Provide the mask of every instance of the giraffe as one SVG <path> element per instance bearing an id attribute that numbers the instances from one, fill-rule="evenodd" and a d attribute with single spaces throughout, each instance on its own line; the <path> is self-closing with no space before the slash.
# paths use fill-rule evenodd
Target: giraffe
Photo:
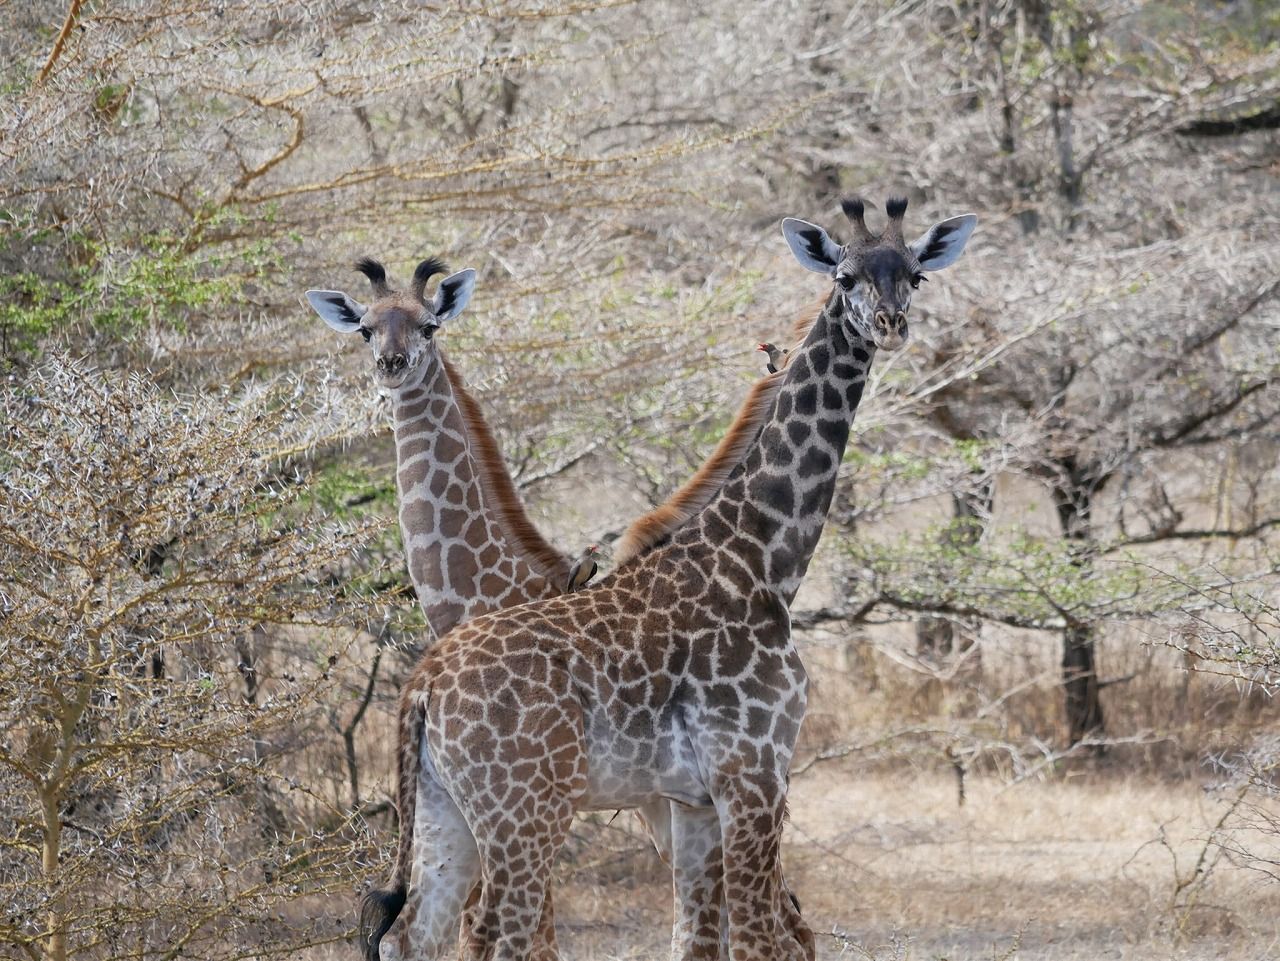
<path id="1" fill-rule="evenodd" d="M 573 587 L 569 559 L 550 546 L 529 520 L 480 407 L 438 345 L 437 331 L 466 307 L 474 287 L 475 270 L 463 270 L 442 280 L 431 303 L 425 291 L 431 277 L 447 270 L 436 258 L 423 261 L 415 270 L 411 294 L 393 289 L 380 262 L 364 257 L 354 266 L 369 279 L 376 299 L 368 308 L 340 290 L 309 290 L 306 298 L 327 325 L 341 333 L 361 333 L 375 356 L 377 382 L 391 397 L 398 466 L 399 518 L 412 582 L 432 633 L 439 639 L 458 624 L 481 613 L 561 593 Z M 696 511 L 722 483 L 755 435 L 778 385 L 766 378 L 755 385 L 711 457 L 664 504 L 636 523 L 648 530 Z M 638 812 L 662 859 L 670 864 L 670 803 L 661 799 Z M 553 912 L 547 899 L 536 955 L 556 958 Z M 403 955 L 416 941 L 412 922 L 422 907 L 411 895 L 405 909 Z M 648 548 L 633 536 L 634 525 L 620 546 L 619 560 Z M 799 915 L 788 902 L 788 924 Z M 697 912 L 696 904 L 678 910 Z"/>
<path id="2" fill-rule="evenodd" d="M 308 290 L 305 297 L 327 325 L 343 334 L 360 332 L 374 354 L 376 383 L 390 396 L 397 458 L 398 513 L 410 579 L 432 635 L 437 639 L 462 622 L 481 613 L 561 593 L 570 576 L 570 560 L 551 546 L 529 520 L 479 405 L 440 348 L 436 333 L 466 308 L 474 289 L 475 271 L 470 267 L 442 279 L 429 302 L 425 290 L 431 278 L 448 270 L 437 258 L 424 259 L 415 270 L 410 292 L 392 288 L 382 264 L 366 256 L 354 265 L 370 281 L 375 300 L 367 307 L 340 290 Z M 556 958 L 553 913 L 549 900 L 540 932 L 540 957 Z M 421 908 L 415 899 L 406 905 L 406 919 L 416 916 Z"/>
<path id="3" fill-rule="evenodd" d="M 425 288 L 431 277 L 447 270 L 437 258 L 421 261 L 414 273 L 411 292 L 393 289 L 380 262 L 364 257 L 355 267 L 369 279 L 376 299 L 368 308 L 341 291 L 309 290 L 305 296 L 327 325 L 342 333 L 360 332 L 375 356 L 377 385 L 391 397 L 396 448 L 399 518 L 410 576 L 429 627 L 437 638 L 477 614 L 561 593 L 569 575 L 571 561 L 550 545 L 530 522 L 477 402 L 441 351 L 435 334 L 466 307 L 474 289 L 475 271 L 469 267 L 441 280 L 430 303 Z"/>
<path id="4" fill-rule="evenodd" d="M 878 236 L 865 227 L 863 202 L 854 197 L 842 203 L 856 236 L 842 247 L 817 225 L 788 218 L 782 233 L 801 266 L 833 277 L 832 291 L 803 343 L 793 351 L 766 420 L 746 454 L 705 506 L 658 542 L 586 590 L 483 615 L 457 628 L 423 656 L 399 698 L 399 796 L 402 830 L 390 891 L 372 893 L 365 903 L 374 949 L 396 922 L 415 858 L 431 894 L 424 926 L 428 958 L 448 946 L 468 891 L 482 877 L 482 896 L 464 948 L 471 958 L 524 959 L 533 951 L 550 867 L 576 810 L 634 808 L 660 797 L 671 802 L 672 872 L 701 909 L 682 945 L 711 957 L 718 949 L 720 892 L 726 904 L 732 961 L 761 961 L 797 957 L 804 947 L 781 929 L 780 841 L 789 766 L 804 715 L 809 682 L 790 634 L 789 609 L 821 534 L 856 410 L 875 351 L 904 344 L 911 294 L 927 272 L 943 269 L 958 260 L 977 222 L 972 214 L 941 221 L 908 246 L 901 233 L 906 200 L 890 199 L 888 224 Z"/>

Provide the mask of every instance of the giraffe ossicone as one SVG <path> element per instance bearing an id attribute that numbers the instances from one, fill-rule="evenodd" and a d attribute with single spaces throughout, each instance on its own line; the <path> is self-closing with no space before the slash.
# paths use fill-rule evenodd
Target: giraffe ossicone
<path id="1" fill-rule="evenodd" d="M 402 828 L 391 892 L 375 893 L 366 905 L 376 941 L 393 928 L 417 860 L 417 882 L 430 887 L 417 922 L 429 937 L 418 949 L 435 957 L 452 943 L 468 893 L 483 880 L 464 948 L 471 957 L 524 959 L 535 950 L 551 866 L 575 811 L 638 807 L 661 800 L 671 805 L 672 866 L 680 903 L 699 906 L 696 914 L 678 918 L 673 947 L 684 957 L 718 957 L 723 893 L 732 961 L 812 958 L 812 934 L 780 925 L 786 906 L 779 856 L 788 771 L 805 711 L 808 680 L 791 636 L 789 608 L 822 533 L 851 426 L 876 349 L 904 342 L 911 291 L 926 271 L 941 269 L 958 259 L 977 221 L 971 215 L 942 221 L 908 247 L 900 234 L 905 201 L 890 201 L 890 225 L 877 237 L 864 227 L 861 203 L 845 206 L 859 236 L 840 246 L 821 228 L 795 219 L 784 222 L 784 236 L 802 265 L 833 277 L 832 291 L 803 343 L 791 353 L 763 425 L 723 484 L 705 504 L 649 550 L 620 565 L 591 590 L 485 614 L 460 626 L 424 655 L 400 698 L 398 802 Z"/>

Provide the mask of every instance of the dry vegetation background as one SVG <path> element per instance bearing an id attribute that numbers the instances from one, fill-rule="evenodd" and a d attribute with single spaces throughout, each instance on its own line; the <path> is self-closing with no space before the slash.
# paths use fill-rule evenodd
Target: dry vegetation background
<path id="1" fill-rule="evenodd" d="M 479 393 L 533 511 L 567 553 L 613 531 L 676 485 L 708 451 L 759 367 L 754 341 L 776 338 L 825 288 L 787 255 L 777 223 L 792 214 L 841 230 L 839 196 L 906 192 L 914 226 L 972 209 L 981 225 L 963 260 L 918 296 L 907 350 L 878 360 L 825 539 L 796 613 L 817 690 L 795 774 L 786 864 L 826 958 L 1280 958 L 1280 389 L 1280 15 L 1266 0 L 941 0 L 472 3 L 0 0 L 0 365 L 0 956 L 32 959 L 351 958 L 355 898 L 383 872 L 396 827 L 388 797 L 393 696 L 424 636 L 398 546 L 388 414 L 369 382 L 367 355 L 333 336 L 300 302 L 305 287 L 362 288 L 348 264 L 368 253 L 405 272 L 432 253 L 481 272 L 474 304 L 448 331 L 447 349 Z M 628 817 L 582 819 L 559 869 L 561 944 L 573 958 L 654 958 L 666 953 L 670 882 Z"/>

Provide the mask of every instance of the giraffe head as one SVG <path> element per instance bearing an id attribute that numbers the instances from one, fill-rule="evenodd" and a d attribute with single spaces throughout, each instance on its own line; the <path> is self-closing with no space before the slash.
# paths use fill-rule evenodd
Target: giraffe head
<path id="1" fill-rule="evenodd" d="M 954 217 L 933 225 L 911 244 L 904 242 L 903 219 L 908 204 L 905 198 L 890 198 L 886 204 L 888 223 L 880 234 L 873 234 L 865 224 L 865 202 L 858 196 L 842 200 L 841 207 L 853 225 L 855 237 L 847 244 L 839 245 L 819 226 L 793 218 L 783 220 L 783 233 L 794 255 L 805 268 L 831 276 L 836 284 L 832 295 L 844 301 L 843 315 L 861 336 L 871 340 L 879 349 L 894 349 L 903 345 L 908 337 L 907 316 L 913 292 L 926 277 L 926 272 L 939 270 L 953 264 L 960 256 L 978 220 L 972 213 Z"/>
<path id="2" fill-rule="evenodd" d="M 306 296 L 311 305 L 329 327 L 342 333 L 359 332 L 371 347 L 376 364 L 376 378 L 380 387 L 391 390 L 417 384 L 428 367 L 439 360 L 433 336 L 443 324 L 459 314 L 469 301 L 474 287 L 475 270 L 468 267 L 441 280 L 431 300 L 426 298 L 426 285 L 433 275 L 446 272 L 444 264 L 434 258 L 421 262 L 415 270 L 410 293 L 394 289 L 388 284 L 384 267 L 375 260 L 363 258 L 354 265 L 371 283 L 375 299 L 367 308 L 342 291 L 308 290 Z"/>

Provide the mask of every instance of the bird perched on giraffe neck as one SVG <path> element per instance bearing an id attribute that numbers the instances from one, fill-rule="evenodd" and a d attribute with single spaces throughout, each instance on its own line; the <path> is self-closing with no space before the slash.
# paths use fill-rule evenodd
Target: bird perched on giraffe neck
<path id="1" fill-rule="evenodd" d="M 766 353 L 768 359 L 766 366 L 768 372 L 772 374 L 777 372 L 783 366 L 788 351 L 781 349 L 774 345 L 766 342 L 757 345 L 756 350 L 762 352 Z"/>
<path id="2" fill-rule="evenodd" d="M 600 555 L 599 546 L 593 543 L 585 549 L 575 562 L 570 571 L 566 586 L 566 593 L 573 593 L 583 588 L 594 578 L 598 571 L 598 565 L 597 560 Z"/>

